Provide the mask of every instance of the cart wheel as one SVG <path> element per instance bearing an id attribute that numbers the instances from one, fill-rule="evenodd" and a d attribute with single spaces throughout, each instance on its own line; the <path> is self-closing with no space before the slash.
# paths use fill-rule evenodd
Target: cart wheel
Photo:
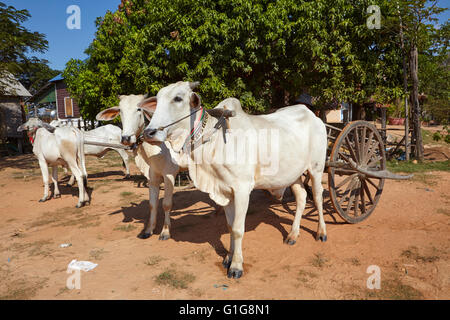
<path id="1" fill-rule="evenodd" d="M 385 179 L 369 177 L 356 171 L 350 164 L 349 158 L 363 168 L 378 171 L 386 170 L 386 160 L 384 144 L 380 135 L 375 126 L 365 121 L 355 121 L 346 125 L 336 140 L 330 155 L 330 162 L 341 162 L 345 165 L 341 167 L 328 167 L 328 178 L 329 190 L 332 203 L 335 209 L 342 218 L 349 223 L 358 223 L 368 218 L 375 208 L 381 195 Z"/>

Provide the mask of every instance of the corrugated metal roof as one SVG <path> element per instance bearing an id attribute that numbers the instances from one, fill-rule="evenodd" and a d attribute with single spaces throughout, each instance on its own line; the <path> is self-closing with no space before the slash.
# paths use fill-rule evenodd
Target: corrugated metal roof
<path id="1" fill-rule="evenodd" d="M 55 77 L 49 80 L 49 82 L 53 82 L 63 80 L 65 79 L 62 77 L 62 74 L 60 74 Z"/>
<path id="2" fill-rule="evenodd" d="M 31 95 L 27 89 L 10 73 L 6 71 L 4 75 L 0 80 L 2 87 L 5 87 L 6 94 L 4 95 L 9 96 L 30 97 Z"/>

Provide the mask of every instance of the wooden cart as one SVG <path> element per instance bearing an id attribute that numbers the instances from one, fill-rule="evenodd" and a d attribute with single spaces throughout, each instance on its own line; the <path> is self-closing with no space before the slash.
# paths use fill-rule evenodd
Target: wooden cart
<path id="1" fill-rule="evenodd" d="M 332 205 L 341 217 L 349 223 L 356 223 L 367 219 L 374 210 L 382 193 L 385 179 L 409 179 L 413 175 L 405 176 L 393 174 L 386 169 L 386 159 L 385 146 L 378 130 L 374 125 L 366 121 L 359 120 L 348 123 L 343 129 L 326 124 L 328 139 L 327 161 L 325 170 L 328 174 L 328 186 Z"/>

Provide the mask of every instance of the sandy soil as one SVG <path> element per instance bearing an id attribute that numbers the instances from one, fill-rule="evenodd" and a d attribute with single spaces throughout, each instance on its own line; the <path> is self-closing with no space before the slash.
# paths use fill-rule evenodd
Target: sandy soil
<path id="1" fill-rule="evenodd" d="M 78 191 L 61 183 L 62 198 L 38 203 L 44 191 L 37 162 L 32 155 L 0 158 L 0 212 L 2 222 L 0 228 L 0 299 L 367 299 L 450 299 L 449 247 L 450 243 L 450 172 L 427 173 L 410 181 L 386 181 L 382 197 L 374 213 L 366 221 L 353 225 L 345 223 L 331 207 L 327 190 L 324 195 L 328 239 L 326 243 L 315 242 L 317 215 L 312 202 L 308 200 L 298 242 L 293 247 L 283 244 L 293 219 L 295 203 L 289 193 L 281 204 L 262 191 L 252 192 L 243 245 L 245 275 L 239 280 L 228 279 L 221 263 L 230 242 L 224 215 L 215 213 L 210 198 L 196 190 L 179 188 L 175 194 L 172 218 L 171 239 L 159 242 L 157 234 L 144 241 L 136 237 L 148 215 L 148 191 L 143 185 L 136 167 L 132 166 L 133 180 L 124 181 L 119 159 L 111 154 L 102 160 L 88 158 L 89 186 L 92 190 L 92 205 L 75 210 Z M 99 265 L 93 270 L 81 273 L 81 289 L 66 289 L 67 266 L 72 259 L 93 261 Z M 381 270 L 381 290 L 369 290 L 366 286 L 369 265 L 378 265 Z M 161 231 L 164 216 L 160 207 L 156 232 Z M 61 248 L 62 243 L 70 243 L 71 247 Z"/>

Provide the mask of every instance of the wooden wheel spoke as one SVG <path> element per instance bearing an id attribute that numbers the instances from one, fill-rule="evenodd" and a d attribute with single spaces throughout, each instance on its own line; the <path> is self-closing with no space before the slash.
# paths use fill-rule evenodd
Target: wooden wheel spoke
<path id="1" fill-rule="evenodd" d="M 370 149 L 369 147 L 369 152 L 366 159 L 366 163 L 372 159 L 373 155 L 374 155 L 377 148 L 378 143 L 376 140 L 374 144 L 373 142 L 370 146 L 372 147 Z"/>
<path id="2" fill-rule="evenodd" d="M 339 207 L 346 198 L 347 198 L 346 196 L 349 191 L 352 190 L 354 183 L 355 185 L 355 180 L 352 180 L 347 187 L 345 191 L 342 195 L 342 197 L 339 201 L 339 203 L 338 201 Z"/>
<path id="3" fill-rule="evenodd" d="M 367 185 L 367 184 L 364 179 L 362 182 L 362 184 L 367 195 L 371 204 L 373 205 L 374 203 L 371 193 L 368 186 Z"/>
<path id="4" fill-rule="evenodd" d="M 355 216 L 358 216 L 358 209 L 360 194 L 360 184 L 359 181 L 355 189 L 356 194 L 355 198 L 354 209 Z"/>
<path id="5" fill-rule="evenodd" d="M 358 163 L 362 162 L 361 161 L 361 157 L 360 142 L 358 130 L 358 127 L 356 127 L 355 130 L 355 138 L 354 142 L 357 156 L 358 157 L 354 160 Z"/>
<path id="6" fill-rule="evenodd" d="M 354 201 L 355 195 L 355 193 L 357 189 L 356 188 L 353 188 L 351 191 L 350 196 L 348 202 L 348 206 L 346 210 L 346 211 L 347 216 L 350 212 L 350 210 Z M 356 182 L 353 186 L 356 187 L 358 183 Z"/>
<path id="7" fill-rule="evenodd" d="M 376 157 L 372 158 L 370 162 L 367 165 L 368 168 L 372 168 L 377 162 L 382 160 L 382 158 L 381 157 L 377 155 Z"/>
<path id="8" fill-rule="evenodd" d="M 366 182 L 367 181 L 373 186 L 377 189 L 377 192 L 380 191 L 380 190 L 376 184 L 371 180 L 368 178 L 366 178 Z"/>
<path id="9" fill-rule="evenodd" d="M 358 173 L 355 173 L 347 177 L 336 186 L 335 188 L 338 189 L 347 183 L 349 180 L 354 178 L 357 174 Z"/>
<path id="10" fill-rule="evenodd" d="M 358 158 L 356 153 L 351 143 L 348 138 L 348 136 L 346 136 L 345 139 L 346 144 L 349 148 L 349 150 L 354 161 L 357 162 L 358 162 Z M 348 157 L 347 160 L 348 162 Z M 340 153 L 341 155 L 341 152 Z"/>
<path id="11" fill-rule="evenodd" d="M 364 181 L 361 181 L 360 191 L 361 199 L 361 213 L 364 214 L 366 213 L 365 202 L 364 188 L 363 185 Z"/>
<path id="12" fill-rule="evenodd" d="M 361 156 L 360 163 L 363 163 L 365 159 L 364 160 L 365 156 L 364 150 L 365 151 L 366 133 L 367 127 L 364 126 L 363 129 L 361 142 L 360 147 L 361 154 L 359 155 Z"/>
<path id="13" fill-rule="evenodd" d="M 364 165 L 368 163 L 367 162 L 371 159 L 368 156 L 368 154 L 369 150 L 373 143 L 373 137 L 374 133 L 372 130 L 369 135 L 369 137 L 364 149 L 363 152 L 364 157 L 363 162 Z"/>

